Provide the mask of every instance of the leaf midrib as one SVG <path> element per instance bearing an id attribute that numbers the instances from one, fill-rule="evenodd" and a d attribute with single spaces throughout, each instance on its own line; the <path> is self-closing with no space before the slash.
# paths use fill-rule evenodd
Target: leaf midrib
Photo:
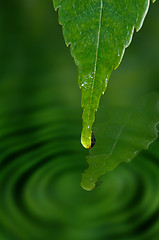
<path id="1" fill-rule="evenodd" d="M 96 74 L 97 65 L 98 57 L 99 44 L 100 40 L 101 24 L 102 17 L 103 5 L 103 0 L 101 0 L 100 12 L 99 17 L 99 24 L 98 35 L 97 40 L 96 55 L 95 60 L 94 73 L 92 87 L 90 99 L 90 103 L 89 107 L 88 118 L 89 120 L 90 110 L 92 99 L 93 92 L 94 90 L 94 86 Z"/>

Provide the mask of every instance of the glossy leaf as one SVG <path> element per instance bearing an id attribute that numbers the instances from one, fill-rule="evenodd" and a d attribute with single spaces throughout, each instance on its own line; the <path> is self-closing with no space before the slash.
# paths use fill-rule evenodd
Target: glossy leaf
<path id="1" fill-rule="evenodd" d="M 100 127 L 101 130 L 98 137 L 99 140 L 95 148 L 90 151 L 90 155 L 88 157 L 88 161 L 89 167 L 83 175 L 81 184 L 84 189 L 88 190 L 92 190 L 96 185 L 97 179 L 102 175 L 108 171 L 113 170 L 119 163 L 124 162 L 130 162 L 142 149 L 147 149 L 152 142 L 157 138 L 157 131 L 156 127 L 159 122 L 159 93 L 155 93 L 147 96 L 135 109 L 118 107 L 112 109 L 108 109 L 107 120 Z"/>
<path id="2" fill-rule="evenodd" d="M 91 144 L 92 126 L 95 119 L 95 112 L 98 108 L 101 95 L 106 89 L 109 77 L 113 69 L 117 68 L 123 56 L 126 47 L 130 44 L 135 27 L 137 31 L 141 28 L 144 19 L 149 7 L 150 0 L 114 0 L 116 1 L 108 0 L 53 0 L 56 11 L 59 8 L 59 23 L 63 25 L 63 32 L 66 43 L 67 46 L 71 44 L 71 53 L 74 58 L 79 70 L 79 85 L 82 90 L 83 126 L 81 138 L 81 142 L 85 148 L 91 148 Z"/>

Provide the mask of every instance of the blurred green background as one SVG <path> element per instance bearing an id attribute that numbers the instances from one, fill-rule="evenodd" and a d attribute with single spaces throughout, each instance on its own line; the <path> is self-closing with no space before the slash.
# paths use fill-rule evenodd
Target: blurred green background
<path id="1" fill-rule="evenodd" d="M 142 240 L 159 240 L 159 141 L 157 140 L 151 145 L 148 151 L 144 151 L 140 154 L 129 164 L 122 164 L 114 170 L 101 178 L 103 183 L 90 193 L 80 187 L 81 174 L 88 167 L 85 158 L 89 152 L 80 145 L 81 119 L 82 110 L 80 104 L 81 93 L 78 87 L 78 73 L 69 49 L 65 46 L 61 27 L 58 23 L 58 17 L 51 0 L 15 0 L 10 2 L 2 0 L 0 10 L 0 143 L 0 240 L 50 240 L 54 239 L 63 240 Z M 96 127 L 105 115 L 104 106 L 108 103 L 125 106 L 130 103 L 136 103 L 141 96 L 152 91 L 159 91 L 159 9 L 159 3 L 151 5 L 143 27 L 139 33 L 135 33 L 131 46 L 127 49 L 123 60 L 119 68 L 111 76 L 106 95 L 102 97 L 99 109 L 96 115 Z"/>

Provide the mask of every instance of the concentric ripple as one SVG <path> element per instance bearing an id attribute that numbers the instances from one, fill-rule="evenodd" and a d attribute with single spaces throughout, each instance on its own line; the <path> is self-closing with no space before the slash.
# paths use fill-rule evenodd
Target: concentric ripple
<path id="1" fill-rule="evenodd" d="M 54 238 L 63 240 L 104 239 L 135 239 L 145 240 L 152 239 L 158 239 L 159 229 L 159 170 L 158 149 L 159 143 L 155 142 L 148 152 L 144 152 L 138 156 L 134 162 L 130 164 L 124 164 L 120 166 L 114 171 L 109 173 L 102 179 L 103 183 L 92 192 L 87 192 L 80 188 L 80 182 L 81 174 L 85 168 L 85 156 L 87 152 L 83 149 L 79 142 L 80 134 L 80 121 L 77 120 L 78 112 L 74 109 L 68 109 L 64 105 L 56 106 L 53 102 L 44 106 L 37 106 L 38 101 L 34 100 L 32 104 L 24 107 L 23 112 L 20 106 L 15 110 L 6 109 L 1 115 L 1 136 L 0 141 L 1 153 L 0 160 L 1 164 L 0 183 L 0 203 L 1 207 L 0 212 L 1 235 L 3 240 L 11 239 L 20 240 L 49 240 Z M 44 89 L 37 88 L 35 92 L 42 95 Z M 10 96 L 11 98 L 18 92 L 14 90 Z M 11 122 L 9 116 L 13 116 Z"/>

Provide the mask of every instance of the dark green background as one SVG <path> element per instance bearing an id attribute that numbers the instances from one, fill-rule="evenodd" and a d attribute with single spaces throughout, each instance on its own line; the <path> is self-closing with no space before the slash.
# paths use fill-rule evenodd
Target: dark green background
<path id="1" fill-rule="evenodd" d="M 65 45 L 57 15 L 53 8 L 52 0 L 15 0 L 13 1 L 2 1 L 0 8 L 0 151 L 0 240 L 50 240 L 54 239 L 65 240 L 150 240 L 159 240 L 159 147 L 158 140 L 152 144 L 149 150 L 141 153 L 131 164 L 122 164 L 102 178 L 103 183 L 90 193 L 80 187 L 81 174 L 87 166 L 85 156 L 89 153 L 80 145 L 81 119 L 80 92 L 77 79 L 77 69 L 68 49 Z M 99 110 L 96 114 L 96 123 L 101 122 L 104 115 L 104 105 L 107 99 L 115 103 L 127 104 L 126 99 L 132 102 L 145 93 L 159 90 L 159 13 L 159 4 L 157 2 L 151 6 L 143 27 L 139 33 L 135 33 L 132 44 L 127 50 L 120 67 L 111 76 L 106 96 L 102 97 Z"/>

